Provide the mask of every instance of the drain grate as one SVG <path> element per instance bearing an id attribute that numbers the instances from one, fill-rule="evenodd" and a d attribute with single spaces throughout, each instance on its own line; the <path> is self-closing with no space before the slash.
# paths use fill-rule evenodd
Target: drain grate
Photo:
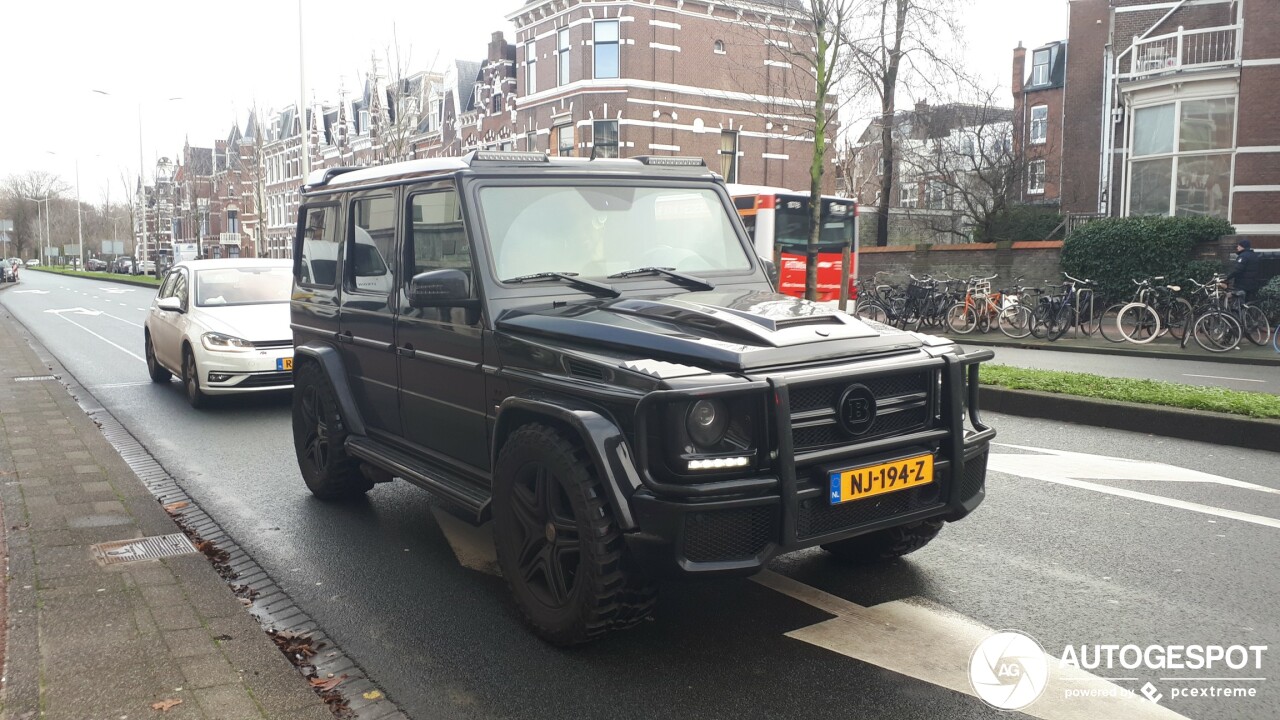
<path id="1" fill-rule="evenodd" d="M 101 565 L 112 565 L 196 553 L 197 550 L 185 534 L 177 533 L 168 535 L 107 542 L 90 546 L 95 558 Z"/>
<path id="2" fill-rule="evenodd" d="M 11 379 L 15 382 L 28 382 L 35 381 L 54 380 L 59 379 L 59 376 L 51 374 L 46 375 L 26 376 L 18 376 Z"/>

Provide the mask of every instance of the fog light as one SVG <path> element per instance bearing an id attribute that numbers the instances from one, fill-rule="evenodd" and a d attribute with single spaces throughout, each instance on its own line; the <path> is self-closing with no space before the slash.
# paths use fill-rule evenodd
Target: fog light
<path id="1" fill-rule="evenodd" d="M 747 467 L 750 463 L 750 458 L 746 456 L 728 457 L 700 459 L 688 461 L 688 470 L 692 471 L 699 470 L 718 470 Z"/>
<path id="2" fill-rule="evenodd" d="M 211 372 L 208 375 L 208 381 L 212 383 L 226 382 L 233 377 L 232 374 Z"/>

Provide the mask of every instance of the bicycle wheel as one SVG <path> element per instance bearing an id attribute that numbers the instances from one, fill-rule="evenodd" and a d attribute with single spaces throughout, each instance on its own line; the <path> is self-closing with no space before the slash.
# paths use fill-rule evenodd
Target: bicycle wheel
<path id="1" fill-rule="evenodd" d="M 1241 309 L 1240 318 L 1244 337 L 1257 346 L 1264 346 L 1270 338 L 1270 326 L 1265 315 L 1261 309 L 1251 304 L 1244 304 Z"/>
<path id="2" fill-rule="evenodd" d="M 1117 303 L 1108 307 L 1099 315 L 1098 322 L 1098 330 L 1105 340 L 1115 343 L 1125 342 L 1124 336 L 1120 333 L 1118 319 L 1121 310 L 1125 305 Z"/>
<path id="3" fill-rule="evenodd" d="M 1273 333 L 1272 338 L 1273 346 L 1276 352 L 1280 353 L 1280 324 L 1278 324 Z"/>
<path id="4" fill-rule="evenodd" d="M 881 305 L 877 303 L 868 301 L 859 302 L 855 311 L 856 316 L 862 319 L 868 320 L 883 324 L 888 324 L 888 314 L 885 308 Z"/>
<path id="5" fill-rule="evenodd" d="M 1147 344 L 1160 335 L 1160 322 L 1158 314 L 1149 306 L 1143 303 L 1134 302 L 1128 304 L 1122 308 L 1117 318 L 1119 331 L 1125 340 L 1137 344 Z"/>
<path id="6" fill-rule="evenodd" d="M 976 314 L 972 308 L 968 306 L 963 302 L 958 302 L 950 307 L 947 311 L 945 323 L 954 332 L 961 334 L 966 334 L 972 331 L 976 327 L 977 321 Z"/>
<path id="7" fill-rule="evenodd" d="M 1069 305 L 1062 303 L 1052 315 L 1047 330 L 1047 339 L 1050 341 L 1056 341 L 1063 337 L 1072 324 L 1074 309 Z"/>
<path id="8" fill-rule="evenodd" d="M 1046 299 L 1041 299 L 1032 312 L 1031 334 L 1038 339 L 1045 339 L 1048 335 L 1050 322 L 1056 311 L 1053 301 Z"/>
<path id="9" fill-rule="evenodd" d="M 1193 328 L 1192 333 L 1197 343 L 1206 351 L 1217 353 L 1227 352 L 1235 348 L 1242 341 L 1243 331 L 1238 319 L 1228 313 L 1219 311 L 1212 311 L 1199 316 Z"/>
<path id="10" fill-rule="evenodd" d="M 1168 308 L 1164 320 L 1169 332 L 1172 337 L 1181 341 L 1184 337 L 1194 317 L 1194 312 L 1190 302 L 1181 298 L 1174 298 Z"/>
<path id="11" fill-rule="evenodd" d="M 1025 306 L 1015 305 L 1002 311 L 997 324 L 999 330 L 1007 336 L 1013 338 L 1024 338 L 1031 334 L 1031 329 L 1033 320 L 1031 310 Z"/>

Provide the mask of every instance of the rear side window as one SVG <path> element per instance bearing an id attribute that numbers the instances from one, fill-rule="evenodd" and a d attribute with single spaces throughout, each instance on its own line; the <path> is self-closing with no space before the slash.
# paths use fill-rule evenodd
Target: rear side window
<path id="1" fill-rule="evenodd" d="M 336 287 L 339 240 L 336 206 L 305 207 L 302 231 L 295 253 L 294 276 L 297 284 L 330 288 Z"/>
<path id="2" fill-rule="evenodd" d="M 351 227 L 347 247 L 347 255 L 352 261 L 346 265 L 347 288 L 365 292 L 389 293 L 393 287 L 393 269 L 390 264 L 394 260 L 396 205 L 394 198 L 390 195 L 357 199 L 350 204 Z"/>

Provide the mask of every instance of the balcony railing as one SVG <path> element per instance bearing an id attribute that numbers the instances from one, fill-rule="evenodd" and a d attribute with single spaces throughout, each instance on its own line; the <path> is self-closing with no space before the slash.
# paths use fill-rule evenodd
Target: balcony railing
<path id="1" fill-rule="evenodd" d="M 1240 63 L 1240 25 L 1233 25 L 1199 29 L 1187 30 L 1181 27 L 1174 33 L 1141 39 L 1135 36 L 1131 49 L 1129 72 L 1121 77 L 1131 80 L 1151 77 L 1173 72 L 1235 66 Z"/>
<path id="2" fill-rule="evenodd" d="M 219 245 L 241 245 L 241 235 L 238 233 L 227 233 L 219 233 Z"/>

